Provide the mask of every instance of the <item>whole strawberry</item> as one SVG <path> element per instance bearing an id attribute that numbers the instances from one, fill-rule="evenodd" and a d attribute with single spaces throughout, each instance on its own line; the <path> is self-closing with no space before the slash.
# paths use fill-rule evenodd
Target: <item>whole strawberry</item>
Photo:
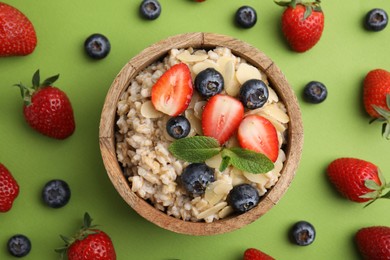
<path id="1" fill-rule="evenodd" d="M 243 260 L 274 260 L 274 258 L 257 249 L 253 248 L 248 248 L 244 253 L 244 255 Z"/>
<path id="2" fill-rule="evenodd" d="M 361 255 L 364 259 L 371 260 L 390 259 L 390 227 L 384 226 L 372 226 L 370 227 L 366 227 L 359 230 L 355 235 L 355 241 L 357 245 L 359 251 Z"/>
<path id="3" fill-rule="evenodd" d="M 75 123 L 73 111 L 70 101 L 65 93 L 52 85 L 57 80 L 59 75 L 54 76 L 47 79 L 42 83 L 40 83 L 39 69 L 33 76 L 33 84 L 32 88 L 25 87 L 23 84 L 15 84 L 20 88 L 24 103 L 23 110 L 26 121 L 32 128 L 47 136 L 58 139 L 64 139 L 72 135 L 75 129 Z"/>
<path id="4" fill-rule="evenodd" d="M 352 201 L 361 203 L 366 202 L 370 202 L 369 204 L 380 198 L 390 198 L 390 192 L 386 194 L 382 194 L 384 190 L 389 187 L 380 171 L 378 167 L 372 163 L 367 161 L 355 158 L 338 158 L 330 163 L 327 168 L 327 174 L 331 182 L 342 195 Z"/>
<path id="5" fill-rule="evenodd" d="M 30 20 L 22 13 L 17 9 L 11 6 L 4 3 L 0 2 L 0 56 L 20 56 L 27 55 L 33 52 L 37 44 L 37 40 L 36 33 L 32 24 Z"/>
<path id="6" fill-rule="evenodd" d="M 17 197 L 19 193 L 19 186 L 17 182 L 14 178 L 11 173 L 4 165 L 0 163 L 0 212 L 5 212 L 9 211 L 12 207 L 14 201 Z"/>
<path id="7" fill-rule="evenodd" d="M 390 139 L 390 126 L 389 122 L 390 118 L 390 72 L 383 69 L 375 69 L 368 72 L 364 80 L 363 85 L 363 101 L 366 112 L 374 119 L 370 122 L 377 121 L 383 122 L 382 134 L 386 139 Z"/>
<path id="8" fill-rule="evenodd" d="M 56 250 L 56 252 L 67 255 L 68 260 L 116 260 L 116 253 L 112 242 L 109 236 L 104 232 L 96 228 L 96 226 L 92 225 L 92 220 L 88 213 L 85 213 L 84 218 L 84 222 L 82 227 L 78 233 L 73 237 L 69 238 L 62 236 L 60 237 L 66 242 L 65 246 Z"/>
<path id="9" fill-rule="evenodd" d="M 321 38 L 324 27 L 324 14 L 320 5 L 320 0 L 317 0 L 313 2 L 303 2 L 300 0 L 293 0 L 285 2 L 279 2 L 275 1 L 278 5 L 287 7 L 283 13 L 281 21 L 282 31 L 287 41 L 292 49 L 297 52 L 304 52 L 312 48 Z"/>

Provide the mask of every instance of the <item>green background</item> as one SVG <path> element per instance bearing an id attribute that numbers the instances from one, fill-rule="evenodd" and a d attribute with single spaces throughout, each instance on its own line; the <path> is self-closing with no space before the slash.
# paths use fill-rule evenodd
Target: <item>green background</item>
<path id="1" fill-rule="evenodd" d="M 112 238 L 119 259 L 192 259 L 239 260 L 246 248 L 256 247 L 279 259 L 360 259 L 353 241 L 354 233 L 361 227 L 375 225 L 389 225 L 389 202 L 385 200 L 376 202 L 367 208 L 342 198 L 329 183 L 325 174 L 326 165 L 338 157 L 356 157 L 376 163 L 390 181 L 389 142 L 380 136 L 380 124 L 369 125 L 361 100 L 362 80 L 368 71 L 375 68 L 390 69 L 390 28 L 376 33 L 365 31 L 362 25 L 363 17 L 371 8 L 380 7 L 390 12 L 390 2 L 386 0 L 358 0 L 324 1 L 322 5 L 325 15 L 325 28 L 321 41 L 312 49 L 302 54 L 291 52 L 280 33 L 280 17 L 283 10 L 270 0 L 208 0 L 200 4 L 189 0 L 160 0 L 163 11 L 156 21 L 144 21 L 137 15 L 140 1 L 130 0 L 100 1 L 9 0 L 5 1 L 23 11 L 35 25 L 39 43 L 33 54 L 23 57 L 0 58 L 0 161 L 10 169 L 20 185 L 20 194 L 10 212 L 0 214 L 0 259 L 12 259 L 5 250 L 8 237 L 18 233 L 26 234 L 32 241 L 32 251 L 23 259 L 59 259 L 53 249 L 63 244 L 58 234 L 71 235 L 80 227 L 83 213 L 87 210 L 94 219 Z M 98 140 L 98 129 L 101 111 L 105 96 L 113 80 L 124 64 L 140 51 L 155 42 L 175 34 L 199 31 L 226 34 L 245 41 L 266 53 L 283 71 L 297 95 L 301 106 L 305 132 L 305 141 L 301 162 L 295 178 L 286 194 L 272 210 L 255 222 L 239 230 L 227 234 L 207 237 L 186 236 L 164 230 L 143 219 L 122 200 L 107 177 L 100 155 Z M 64 90 L 72 102 L 76 119 L 76 131 L 70 138 L 60 141 L 48 138 L 30 129 L 23 119 L 21 98 L 18 90 L 11 85 L 19 82 L 30 83 L 32 75 L 39 67 L 42 78 L 61 73 L 56 86 Z M 72 190 L 72 198 L 68 205 L 60 209 L 52 209 L 45 206 L 40 199 L 41 189 L 47 181 L 56 178 L 67 180 Z M 98 61 L 90 60 L 83 52 L 83 42 L 91 33 L 103 33 L 111 40 L 112 50 L 106 59 Z M 295 246 L 288 241 L 287 232 L 290 226 L 298 220 L 307 220 L 317 228 L 316 242 L 306 247 Z M 328 87 L 329 95 L 324 103 L 317 105 L 306 104 L 301 97 L 303 86 L 311 80 L 321 81 Z M 233 20 L 234 13 L 241 5 L 250 5 L 258 11 L 258 22 L 253 28 L 245 30 L 235 27 Z"/>

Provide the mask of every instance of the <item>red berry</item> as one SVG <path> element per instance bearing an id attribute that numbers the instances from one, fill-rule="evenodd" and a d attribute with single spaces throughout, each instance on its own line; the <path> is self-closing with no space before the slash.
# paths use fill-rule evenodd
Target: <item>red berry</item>
<path id="1" fill-rule="evenodd" d="M 282 31 L 287 41 L 292 49 L 297 52 L 304 52 L 312 48 L 321 38 L 324 27 L 324 15 L 320 6 L 320 1 L 310 2 L 305 3 L 300 0 L 293 0 L 289 2 L 277 2 L 277 4 L 287 7 L 283 13 L 282 18 Z"/>
<path id="2" fill-rule="evenodd" d="M 58 79 L 59 75 L 57 75 L 47 79 L 41 84 L 39 80 L 39 70 L 34 74 L 33 81 L 33 88 L 28 88 L 21 84 L 17 84 L 21 91 L 24 102 L 23 110 L 25 119 L 32 128 L 47 136 L 58 139 L 64 139 L 72 135 L 75 129 L 75 124 L 73 110 L 72 106 L 65 92 L 51 85 Z"/>
<path id="3" fill-rule="evenodd" d="M 382 226 L 373 226 L 369 227 L 363 228 L 358 231 L 355 236 L 355 240 L 359 251 L 362 256 L 366 259 L 390 259 L 390 227 Z"/>
<path id="4" fill-rule="evenodd" d="M 276 161 L 278 156 L 279 150 L 279 143 L 276 129 L 271 122 L 267 119 L 261 116 L 255 115 L 249 115 L 244 118 L 241 123 L 238 129 L 237 136 L 239 142 L 241 147 L 261 153 L 265 155 L 274 162 Z"/>
<path id="5" fill-rule="evenodd" d="M 383 122 L 382 134 L 386 139 L 390 139 L 390 78 L 390 72 L 382 69 L 374 69 L 367 74 L 364 80 L 363 85 L 363 101 L 366 112 L 375 119 L 371 121 L 378 121 Z"/>
<path id="6" fill-rule="evenodd" d="M 274 258 L 257 249 L 253 248 L 248 248 L 244 253 L 244 255 L 243 260 L 274 260 Z"/>
<path id="7" fill-rule="evenodd" d="M 62 236 L 66 244 L 63 248 L 56 249 L 57 252 L 64 254 L 66 253 L 69 260 L 116 260 L 116 253 L 111 239 L 106 233 L 101 230 L 95 228 L 91 225 L 92 220 L 88 214 L 89 213 L 85 213 L 84 218 L 84 224 L 79 232 L 75 236 L 71 238 L 67 238 Z"/>
<path id="8" fill-rule="evenodd" d="M 327 174 L 331 182 L 342 195 L 352 201 L 361 203 L 362 202 L 373 201 L 382 196 L 382 193 L 386 186 L 384 179 L 381 175 L 378 167 L 370 162 L 354 158 L 339 158 L 330 163 L 327 168 Z"/>
<path id="9" fill-rule="evenodd" d="M 37 39 L 35 31 L 33 26 L 30 20 L 21 12 L 17 9 L 11 6 L 4 3 L 0 3 L 0 56 L 20 56 L 27 55 L 33 52 L 37 44 Z"/>
<path id="10" fill-rule="evenodd" d="M 17 182 L 14 178 L 11 173 L 4 165 L 0 163 L 0 212 L 5 212 L 9 211 L 12 207 L 14 201 L 17 197 L 19 193 L 19 186 Z"/>
<path id="11" fill-rule="evenodd" d="M 243 118 L 244 114 L 244 107 L 240 101 L 230 96 L 221 94 L 217 94 L 209 99 L 209 100 L 205 106 L 202 115 L 202 126 L 203 134 L 206 136 L 212 137 L 218 140 L 221 145 L 225 143 L 235 132 L 240 124 Z"/>
<path id="12" fill-rule="evenodd" d="M 164 73 L 157 81 L 153 86 L 151 92 L 151 100 L 156 110 L 160 111 L 168 115 L 172 116 L 176 116 L 180 114 L 185 111 L 189 104 L 191 100 L 193 92 L 193 85 L 192 80 L 191 73 L 187 65 L 183 63 L 180 63 L 173 66 Z"/>

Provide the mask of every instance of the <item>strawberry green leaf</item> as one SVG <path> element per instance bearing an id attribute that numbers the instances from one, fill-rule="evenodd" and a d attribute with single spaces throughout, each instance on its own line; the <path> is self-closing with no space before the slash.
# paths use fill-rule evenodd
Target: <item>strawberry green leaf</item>
<path id="1" fill-rule="evenodd" d="M 92 222 L 92 218 L 90 216 L 87 212 L 85 212 L 83 222 L 83 228 L 87 228 L 91 227 Z"/>
<path id="2" fill-rule="evenodd" d="M 204 136 L 192 136 L 194 137 L 189 137 L 175 140 L 168 148 L 171 153 L 177 158 L 185 161 L 194 163 L 197 162 L 203 162 L 208 159 L 218 154 L 222 150 L 217 140 L 213 138 Z"/>
<path id="3" fill-rule="evenodd" d="M 35 88 L 35 90 L 39 87 L 40 83 L 40 75 L 39 68 L 34 74 L 32 80 L 32 84 L 34 90 Z"/>
<path id="4" fill-rule="evenodd" d="M 376 199 L 378 196 L 378 191 L 372 191 L 374 192 L 369 192 L 363 195 L 359 196 L 360 198 L 371 199 Z"/>
<path id="5" fill-rule="evenodd" d="M 305 11 L 304 15 L 303 20 L 305 20 L 311 15 L 313 10 L 311 6 L 305 6 Z"/>
<path id="6" fill-rule="evenodd" d="M 386 97 L 386 104 L 389 109 L 390 109 L 390 94 L 387 94 Z"/>
<path id="7" fill-rule="evenodd" d="M 387 122 L 386 122 L 382 124 L 382 136 L 388 140 L 390 139 L 390 124 Z"/>
<path id="8" fill-rule="evenodd" d="M 272 161 L 267 157 L 263 154 L 259 153 L 246 149 L 235 147 L 230 148 L 225 148 L 222 152 L 222 157 L 230 157 L 230 163 L 235 167 L 241 170 L 251 173 L 255 174 L 260 173 L 266 173 L 273 169 L 274 165 Z"/>
<path id="9" fill-rule="evenodd" d="M 59 74 L 55 75 L 44 80 L 44 82 L 39 86 L 50 86 L 59 78 Z"/>
<path id="10" fill-rule="evenodd" d="M 364 185 L 365 183 L 365 186 L 369 189 L 376 191 L 380 190 L 381 188 L 381 186 L 379 185 L 374 181 L 370 179 L 366 179 Z"/>
<path id="11" fill-rule="evenodd" d="M 390 116 L 390 111 L 382 108 L 375 105 L 372 105 L 372 106 L 379 115 L 386 119 L 388 119 Z"/>
<path id="12" fill-rule="evenodd" d="M 381 198 L 385 198 L 390 199 L 390 191 L 385 194 L 381 196 Z"/>

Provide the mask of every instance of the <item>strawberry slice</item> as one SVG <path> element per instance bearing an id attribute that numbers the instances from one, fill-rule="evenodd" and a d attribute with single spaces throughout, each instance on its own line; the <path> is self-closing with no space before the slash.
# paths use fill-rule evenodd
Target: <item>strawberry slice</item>
<path id="1" fill-rule="evenodd" d="M 218 94 L 209 99 L 205 107 L 202 114 L 202 126 L 203 134 L 206 136 L 212 137 L 218 140 L 221 145 L 225 143 L 235 132 L 240 124 L 243 118 L 244 114 L 244 107 L 240 101 L 230 96 L 222 94 Z"/>
<path id="2" fill-rule="evenodd" d="M 261 116 L 255 115 L 249 115 L 243 119 L 238 129 L 237 136 L 240 146 L 247 149 L 257 152 L 262 153 L 274 162 L 276 161 L 278 156 L 279 150 L 279 146 L 277 133 L 275 128 L 271 122 L 267 119 Z"/>
<path id="3" fill-rule="evenodd" d="M 190 71 L 187 65 L 183 63 L 180 63 L 173 66 L 164 73 L 157 81 L 153 86 L 151 92 L 151 100 L 156 110 L 160 111 L 168 115 L 172 116 L 176 116 L 180 114 L 185 111 L 189 104 L 191 100 L 193 92 L 193 85 Z"/>

